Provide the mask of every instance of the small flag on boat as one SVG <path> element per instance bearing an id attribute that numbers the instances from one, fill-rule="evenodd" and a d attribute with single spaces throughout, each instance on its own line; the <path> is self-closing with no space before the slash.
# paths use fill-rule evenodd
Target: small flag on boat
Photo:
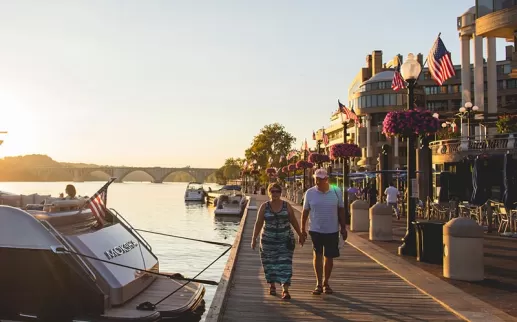
<path id="1" fill-rule="evenodd" d="M 110 178 L 108 182 L 91 197 L 87 202 L 85 206 L 87 205 L 95 216 L 101 228 L 103 224 L 104 226 L 104 221 L 106 217 L 107 209 L 107 190 L 110 184 L 116 180 L 116 178 Z"/>

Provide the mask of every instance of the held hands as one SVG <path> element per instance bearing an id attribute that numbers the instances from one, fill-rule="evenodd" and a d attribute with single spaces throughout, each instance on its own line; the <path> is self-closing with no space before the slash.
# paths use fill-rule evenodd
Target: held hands
<path id="1" fill-rule="evenodd" d="M 302 232 L 299 236 L 298 238 L 299 244 L 303 247 L 304 244 L 307 238 L 307 234 L 306 232 Z"/>

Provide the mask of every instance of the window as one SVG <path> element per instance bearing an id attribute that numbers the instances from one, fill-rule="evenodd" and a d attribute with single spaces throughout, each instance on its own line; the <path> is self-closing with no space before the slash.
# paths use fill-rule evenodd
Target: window
<path id="1" fill-rule="evenodd" d="M 507 83 L 506 84 L 507 86 L 505 87 L 509 89 L 513 88 L 517 88 L 517 80 L 513 79 L 506 80 Z"/>
<path id="2" fill-rule="evenodd" d="M 451 85 L 450 92 L 451 93 L 461 93 L 462 89 L 461 84 L 457 85 Z"/>
<path id="3" fill-rule="evenodd" d="M 498 80 L 497 83 L 497 89 L 499 90 L 504 89 L 504 81 L 502 80 Z"/>
<path id="4" fill-rule="evenodd" d="M 506 74 L 510 74 L 512 71 L 511 65 L 510 64 L 506 64 L 502 66 L 504 67 L 503 69 L 503 73 Z"/>
<path id="5" fill-rule="evenodd" d="M 439 94 L 439 90 L 440 86 L 426 86 L 425 85 L 424 90 L 427 96 L 428 95 L 434 95 Z"/>
<path id="6" fill-rule="evenodd" d="M 447 94 L 448 90 L 448 86 L 446 85 L 444 86 L 440 86 L 440 88 L 439 93 L 442 94 Z"/>
<path id="7" fill-rule="evenodd" d="M 444 111 L 448 110 L 448 101 L 446 100 L 442 100 L 444 101 L 428 101 L 426 104 L 427 108 L 432 111 Z"/>

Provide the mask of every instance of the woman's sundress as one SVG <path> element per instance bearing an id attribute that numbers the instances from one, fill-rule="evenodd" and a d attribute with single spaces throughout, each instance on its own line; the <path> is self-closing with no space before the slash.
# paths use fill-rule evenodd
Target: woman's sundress
<path id="1" fill-rule="evenodd" d="M 261 240 L 260 255 L 267 283 L 278 283 L 290 285 L 292 274 L 292 260 L 295 247 L 295 240 L 289 219 L 287 204 L 284 200 L 281 210 L 276 213 L 272 210 L 269 202 L 266 203 L 265 211 L 264 215 L 265 221 L 261 236 Z"/>

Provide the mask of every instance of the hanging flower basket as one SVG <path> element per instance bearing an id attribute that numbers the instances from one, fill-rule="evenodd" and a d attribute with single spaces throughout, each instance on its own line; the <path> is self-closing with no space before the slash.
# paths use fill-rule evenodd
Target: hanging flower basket
<path id="1" fill-rule="evenodd" d="M 404 138 L 406 138 L 412 135 L 423 136 L 433 135 L 441 128 L 440 120 L 434 117 L 430 110 L 422 110 L 414 109 L 407 111 L 392 111 L 387 114 L 383 122 L 383 133 L 388 137 L 398 136 Z"/>
<path id="2" fill-rule="evenodd" d="M 308 161 L 314 163 L 318 163 L 321 155 L 318 153 L 310 153 L 308 157 Z"/>
<path id="3" fill-rule="evenodd" d="M 282 171 L 283 173 L 287 173 L 289 170 L 288 171 L 288 166 L 284 166 L 283 168 L 282 166 Z"/>
<path id="4" fill-rule="evenodd" d="M 307 162 L 303 160 L 299 161 L 296 164 L 296 168 L 299 169 L 303 169 L 307 168 Z"/>
<path id="5" fill-rule="evenodd" d="M 296 164 L 292 163 L 294 164 L 289 164 L 288 166 L 288 170 L 290 171 L 294 171 L 298 168 L 296 168 Z"/>
<path id="6" fill-rule="evenodd" d="M 330 159 L 334 160 L 340 158 L 360 157 L 361 155 L 361 149 L 355 144 L 342 143 L 340 144 L 336 144 L 331 146 L 330 151 Z"/>
<path id="7" fill-rule="evenodd" d="M 314 163 L 310 162 L 306 162 L 306 168 L 310 169 L 314 167 Z"/>
<path id="8" fill-rule="evenodd" d="M 249 174 L 249 170 L 242 170 L 241 173 L 242 176 L 247 175 Z"/>
<path id="9" fill-rule="evenodd" d="M 256 175 L 260 173 L 261 172 L 257 169 L 255 169 L 251 171 L 252 176 L 253 175 Z"/>
<path id="10" fill-rule="evenodd" d="M 276 174 L 276 169 L 274 168 L 267 168 L 266 171 L 266 173 L 270 175 L 275 174 Z"/>
<path id="11" fill-rule="evenodd" d="M 330 162 L 330 157 L 328 155 L 324 154 L 320 154 L 319 161 L 321 163 Z"/>

